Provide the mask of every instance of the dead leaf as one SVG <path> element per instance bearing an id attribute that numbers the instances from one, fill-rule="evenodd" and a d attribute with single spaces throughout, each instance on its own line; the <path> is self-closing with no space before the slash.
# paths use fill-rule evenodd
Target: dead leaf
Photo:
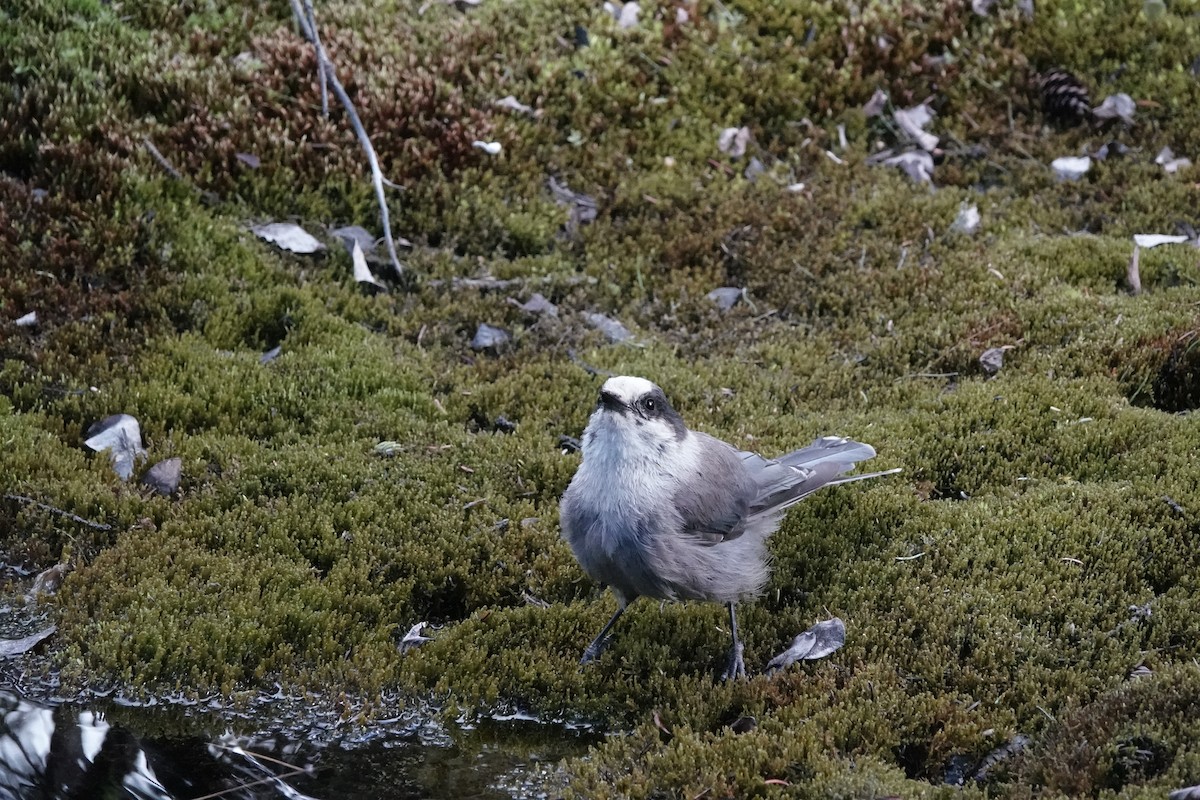
<path id="1" fill-rule="evenodd" d="M 893 115 L 895 121 L 905 134 L 919 145 L 925 152 L 932 152 L 937 146 L 939 138 L 923 129 L 934 119 L 934 113 L 928 105 L 923 104 L 906 109 L 896 110 Z"/>
<path id="2" fill-rule="evenodd" d="M 1170 147 L 1164 147 L 1159 153 L 1155 159 L 1155 163 L 1161 165 L 1168 174 L 1173 174 L 1180 170 L 1191 166 L 1192 162 L 1186 158 L 1176 158 Z"/>
<path id="3" fill-rule="evenodd" d="M 972 234 L 978 229 L 981 219 L 977 205 L 970 205 L 963 203 L 960 207 L 957 215 L 950 229 L 953 231 L 968 234 Z"/>
<path id="4" fill-rule="evenodd" d="M 377 291 L 383 291 L 387 288 L 374 277 L 369 268 L 363 251 L 358 242 L 354 241 L 351 246 L 351 254 L 353 269 L 353 277 L 358 284 L 370 287 Z"/>
<path id="5" fill-rule="evenodd" d="M 122 480 L 127 480 L 132 476 L 137 459 L 146 455 L 142 443 L 139 422 L 129 414 L 117 414 L 106 418 L 88 428 L 85 445 L 96 452 L 109 451 L 110 459 L 114 470 Z"/>
<path id="6" fill-rule="evenodd" d="M 1100 120 L 1119 119 L 1128 124 L 1132 125 L 1136 106 L 1130 95 L 1123 93 L 1118 93 L 1105 98 L 1100 105 L 1093 109 L 1093 115 Z"/>
<path id="7" fill-rule="evenodd" d="M 480 323 L 470 345 L 475 351 L 492 350 L 496 349 L 511 341 L 511 335 L 506 331 L 500 328 L 489 325 L 485 323 Z"/>
<path id="8" fill-rule="evenodd" d="M 888 94 L 881 89 L 876 89 L 870 100 L 863 106 L 862 111 L 867 118 L 878 116 L 884 111 L 888 102 L 889 98 Z"/>
<path id="9" fill-rule="evenodd" d="M 20 639 L 0 639 L 0 658 L 11 658 L 22 655 L 56 632 L 57 628 L 54 624 L 42 630 Z"/>
<path id="10" fill-rule="evenodd" d="M 410 628 L 401 641 L 399 645 L 399 649 L 401 653 L 405 653 L 412 649 L 432 640 L 432 637 L 423 636 L 420 631 L 429 623 L 425 622 L 418 622 Z"/>
<path id="11" fill-rule="evenodd" d="M 1145 249 L 1149 249 L 1166 244 L 1178 244 L 1189 242 L 1189 237 L 1185 235 L 1141 234 L 1135 234 L 1133 238 L 1136 245 Z"/>
<path id="12" fill-rule="evenodd" d="M 498 107 L 504 108 L 528 115 L 536 115 L 533 108 L 517 100 L 514 95 L 511 94 L 501 99 L 494 101 L 494 105 Z"/>
<path id="13" fill-rule="evenodd" d="M 258 156 L 250 153 L 240 152 L 235 153 L 235 158 L 240 162 L 252 169 L 258 169 L 261 165 L 261 161 Z"/>
<path id="14" fill-rule="evenodd" d="M 480 149 L 491 155 L 498 155 L 502 150 L 502 145 L 498 142 L 485 142 L 480 140 L 476 140 L 472 142 L 473 147 Z"/>
<path id="15" fill-rule="evenodd" d="M 300 226 L 293 223 L 271 223 L 250 228 L 257 236 L 285 250 L 299 254 L 310 254 L 324 249 L 324 245 Z"/>
<path id="16" fill-rule="evenodd" d="M 596 200 L 589 195 L 571 190 L 565 182 L 560 182 L 553 176 L 549 176 L 548 181 L 548 186 L 557 205 L 570 207 L 570 217 L 568 223 L 568 228 L 573 229 L 580 225 L 590 223 L 597 217 L 598 209 Z"/>
<path id="17" fill-rule="evenodd" d="M 845 642 L 845 624 L 840 618 L 833 618 L 816 624 L 796 637 L 788 649 L 774 657 L 767 665 L 768 673 L 784 668 L 800 660 L 815 660 L 829 655 L 842 647 Z"/>
<path id="18" fill-rule="evenodd" d="M 915 150 L 902 153 L 883 159 L 880 163 L 884 165 L 897 167 L 906 173 L 910 179 L 916 182 L 932 184 L 932 177 L 934 166 L 933 158 L 929 153 L 922 150 Z"/>
<path id="19" fill-rule="evenodd" d="M 33 602 L 41 595 L 51 596 L 56 593 L 66 575 L 72 568 L 68 562 L 61 562 L 38 574 L 26 595 L 26 602 Z"/>
<path id="20" fill-rule="evenodd" d="M 181 480 L 181 473 L 182 459 L 178 457 L 172 457 L 159 462 L 151 467 L 141 478 L 141 483 L 162 496 L 172 496 L 178 488 Z"/>
<path id="21" fill-rule="evenodd" d="M 16 319 L 13 323 L 18 327 L 30 327 L 35 326 L 38 322 L 38 315 L 36 311 L 32 311 Z"/>
<path id="22" fill-rule="evenodd" d="M 277 346 L 267 351 L 260 356 L 260 364 L 265 365 L 278 358 L 281 353 L 282 348 L 281 345 L 277 345 Z"/>
<path id="23" fill-rule="evenodd" d="M 525 303 L 521 303 L 514 298 L 508 298 L 508 302 L 527 314 L 539 315 L 545 315 L 553 317 L 558 317 L 558 310 L 556 305 L 551 302 L 540 293 L 534 293 Z"/>
<path id="24" fill-rule="evenodd" d="M 741 158 L 745 153 L 752 135 L 748 127 L 737 128 L 724 128 L 718 136 L 718 151 L 735 159 Z"/>

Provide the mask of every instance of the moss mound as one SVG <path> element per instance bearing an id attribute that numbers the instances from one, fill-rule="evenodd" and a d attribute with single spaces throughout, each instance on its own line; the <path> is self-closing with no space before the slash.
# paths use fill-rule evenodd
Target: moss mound
<path id="1" fill-rule="evenodd" d="M 8 495 L 0 503 L 0 544 L 7 562 L 34 571 L 68 557 L 77 567 L 50 604 L 61 625 L 50 654 L 64 681 L 234 692 L 275 682 L 368 694 L 390 687 L 479 709 L 517 706 L 547 717 L 586 718 L 621 734 L 564 771 L 577 797 L 1150 796 L 1200 780 L 1196 717 L 1200 644 L 1200 497 L 1195 249 L 1176 246 L 1141 251 L 1141 296 L 1124 291 L 1133 233 L 1195 233 L 1195 171 L 1168 173 L 1152 161 L 1161 148 L 1200 155 L 1200 20 L 1185 10 L 1121 3 L 1040 2 L 1031 18 L 1008 2 L 980 15 L 967 3 L 645 3 L 637 25 L 624 30 L 598 5 L 562 0 L 509 4 L 334 3 L 317 8 L 325 39 L 391 179 L 394 229 L 413 241 L 406 279 L 375 296 L 359 291 L 340 245 L 309 258 L 281 253 L 247 231 L 253 221 L 295 219 L 313 230 L 378 223 L 363 160 L 340 108 L 322 118 L 313 57 L 281 6 L 39 0 L 0 15 L 0 467 L 6 490 L 98 523 L 90 526 Z M 693 426 L 770 455 L 831 431 L 864 439 L 901 477 L 828 491 L 795 509 L 772 542 L 776 570 L 767 597 L 742 611 L 748 663 L 758 665 L 827 613 L 847 620 L 848 645 L 829 659 L 731 686 L 714 682 L 725 641 L 719 607 L 635 605 L 600 664 L 578 671 L 577 654 L 613 609 L 558 540 L 557 501 L 578 460 L 557 442 L 582 430 L 598 381 L 581 364 L 656 379 Z M 182 458 L 182 486 L 170 499 L 121 480 L 81 443 L 88 424 L 119 411 L 139 418 L 151 459 Z M 942 149 L 931 190 L 867 158 L 900 135 L 889 119 L 861 112 L 877 88 L 898 108 L 932 97 Z M 1123 91 L 1139 101 L 1135 123 L 1064 125 L 1042 117 L 1035 75 L 1060 64 L 1102 96 Z M 1112 143 L 1125 147 L 1077 181 L 1055 182 L 1048 162 Z M 634 331 L 635 343 L 612 344 L 582 316 L 609 314 Z M 594 221 L 555 199 L 550 177 L 596 201 Z M 402 655 L 395 642 L 417 620 L 436 627 L 433 642 Z M 718 132 L 742 125 L 752 133 L 745 157 L 718 151 Z M 725 285 L 746 287 L 749 300 L 722 314 L 704 295 Z M 512 332 L 498 352 L 469 347 L 480 322 Z M 961 205 L 977 205 L 983 223 L 974 235 L 951 229 Z M 558 306 L 558 316 L 529 314 L 516 305 L 538 291 Z M 1012 346 L 995 377 L 978 365 L 983 349 Z M 496 104 L 512 94 L 529 112 Z M 494 157 L 472 143 L 501 142 Z"/>

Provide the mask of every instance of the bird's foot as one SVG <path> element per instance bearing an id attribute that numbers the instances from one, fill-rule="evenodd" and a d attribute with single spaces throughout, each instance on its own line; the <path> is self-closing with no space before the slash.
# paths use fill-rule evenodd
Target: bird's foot
<path id="1" fill-rule="evenodd" d="M 732 645 L 729 655 L 727 667 L 721 678 L 722 682 L 738 678 L 746 678 L 746 671 L 743 659 L 743 652 L 744 648 L 742 642 L 738 641 Z"/>
<path id="2" fill-rule="evenodd" d="M 602 636 L 594 640 L 585 650 L 579 662 L 581 666 L 592 662 L 598 659 L 607 648 L 610 642 L 610 637 Z"/>

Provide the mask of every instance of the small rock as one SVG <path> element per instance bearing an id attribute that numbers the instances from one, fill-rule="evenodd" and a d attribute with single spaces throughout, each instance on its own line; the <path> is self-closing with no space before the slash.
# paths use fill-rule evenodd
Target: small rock
<path id="1" fill-rule="evenodd" d="M 622 323 L 603 314 L 594 313 L 585 313 L 584 317 L 589 324 L 607 336 L 612 343 L 622 343 L 631 339 L 632 335 Z"/>
<path id="2" fill-rule="evenodd" d="M 752 183 L 756 181 L 759 176 L 765 172 L 765 168 L 761 161 L 756 157 L 752 157 L 749 163 L 743 172 L 745 178 Z"/>
<path id="3" fill-rule="evenodd" d="M 551 302 L 540 293 L 535 293 L 526 302 L 522 303 L 511 297 L 509 302 L 514 305 L 522 311 L 529 314 L 538 315 L 544 314 L 548 316 L 557 317 L 558 313 L 557 306 Z"/>
<path id="4" fill-rule="evenodd" d="M 475 351 L 495 350 L 511 341 L 511 335 L 503 329 L 489 325 L 485 323 L 480 323 L 470 345 Z"/>
<path id="5" fill-rule="evenodd" d="M 132 476 L 137 458 L 145 456 L 140 431 L 140 426 L 136 418 L 127 414 L 115 414 L 89 427 L 84 444 L 95 452 L 109 451 L 110 459 L 114 470 L 122 480 L 127 480 Z"/>
<path id="6" fill-rule="evenodd" d="M 355 225 L 350 225 L 337 228 L 330 231 L 331 235 L 342 241 L 348 253 L 352 253 L 353 243 L 357 244 L 365 254 L 370 254 L 376 246 L 376 239 L 365 228 Z"/>
<path id="7" fill-rule="evenodd" d="M 1096 118 L 1104 120 L 1115 119 L 1120 119 L 1127 124 L 1133 124 L 1133 118 L 1136 108 L 1135 102 L 1128 94 L 1121 93 L 1107 96 L 1102 103 L 1093 110 L 1093 114 Z"/>
<path id="8" fill-rule="evenodd" d="M 755 717 L 751 716 L 744 716 L 739 718 L 730 724 L 730 729 L 737 734 L 743 734 L 755 729 L 757 726 L 757 721 Z"/>
<path id="9" fill-rule="evenodd" d="M 718 136 L 718 150 L 723 153 L 735 159 L 742 157 L 745 153 L 748 144 L 751 138 L 751 133 L 748 127 L 743 126 L 739 128 L 724 128 Z"/>
<path id="10" fill-rule="evenodd" d="M 1011 347 L 1009 346 L 991 348 L 985 351 L 980 355 L 979 360 L 980 365 L 987 374 L 992 375 L 996 374 L 1003 366 L 1005 352 Z"/>
<path id="11" fill-rule="evenodd" d="M 1077 180 L 1085 175 L 1090 169 L 1092 161 L 1087 155 L 1079 157 L 1061 157 L 1052 161 L 1050 165 L 1056 176 L 1061 180 Z"/>
<path id="12" fill-rule="evenodd" d="M 141 483 L 162 496 L 172 496 L 180 485 L 182 458 L 174 457 L 159 462 L 151 467 L 142 477 Z"/>
<path id="13" fill-rule="evenodd" d="M 719 310 L 723 312 L 730 310 L 743 296 L 743 289 L 735 287 L 720 287 L 709 292 L 705 298 L 716 304 Z"/>

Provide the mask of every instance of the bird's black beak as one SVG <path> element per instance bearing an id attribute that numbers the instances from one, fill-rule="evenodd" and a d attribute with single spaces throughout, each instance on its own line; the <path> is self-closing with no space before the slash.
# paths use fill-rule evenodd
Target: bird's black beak
<path id="1" fill-rule="evenodd" d="M 599 398 L 598 407 L 605 410 L 613 411 L 620 414 L 628 411 L 628 406 L 620 400 L 619 396 L 607 391 L 601 391 Z"/>

